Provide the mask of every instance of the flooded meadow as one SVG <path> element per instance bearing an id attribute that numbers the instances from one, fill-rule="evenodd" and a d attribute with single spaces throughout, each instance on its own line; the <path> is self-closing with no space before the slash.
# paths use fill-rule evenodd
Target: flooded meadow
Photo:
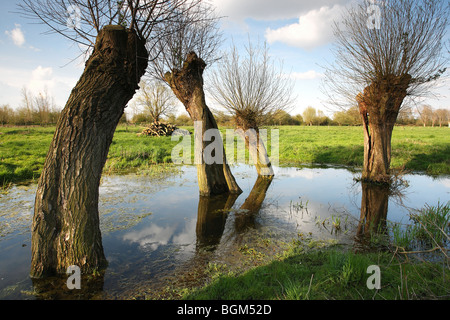
<path id="1" fill-rule="evenodd" d="M 85 289 L 71 294 L 63 285 L 33 280 L 29 277 L 31 253 L 31 228 L 36 185 L 15 186 L 0 195 L 0 299 L 80 298 L 97 299 L 154 299 L 169 298 L 178 287 L 193 287 L 201 285 L 213 272 L 225 267 L 229 270 L 242 270 L 267 261 L 283 252 L 289 243 L 307 238 L 347 246 L 357 247 L 373 224 L 394 223 L 407 224 L 411 213 L 427 204 L 446 203 L 450 198 L 450 180 L 448 176 L 433 177 L 417 174 L 404 175 L 404 184 L 395 192 L 386 192 L 365 186 L 357 182 L 360 172 L 344 167 L 329 166 L 319 167 L 277 167 L 273 180 L 258 178 L 254 167 L 246 165 L 236 165 L 231 169 L 244 193 L 237 195 L 227 195 L 212 197 L 198 196 L 196 166 L 182 166 L 168 172 L 149 177 L 143 174 L 104 176 L 101 183 L 99 208 L 103 247 L 109 265 L 102 276 L 84 283 Z"/>

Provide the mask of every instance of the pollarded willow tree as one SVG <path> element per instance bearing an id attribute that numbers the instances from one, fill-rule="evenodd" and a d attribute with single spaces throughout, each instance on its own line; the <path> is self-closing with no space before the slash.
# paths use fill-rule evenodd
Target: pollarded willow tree
<path id="1" fill-rule="evenodd" d="M 381 2 L 365 1 L 350 8 L 344 13 L 341 21 L 334 26 L 336 41 L 334 52 L 336 61 L 327 69 L 325 84 L 333 105 L 358 104 L 364 130 L 364 160 L 362 177 L 363 181 L 390 183 L 391 137 L 400 110 L 404 104 L 405 100 L 430 95 L 432 87 L 445 71 L 445 63 L 443 47 L 449 16 L 449 5 L 447 1 L 433 0 L 390 0 Z"/>
<path id="2" fill-rule="evenodd" d="M 171 31 L 170 36 L 158 39 L 152 44 L 153 50 L 158 53 L 158 57 L 150 67 L 150 74 L 155 78 L 165 82 L 184 106 L 191 118 L 196 123 L 195 130 L 196 147 L 195 151 L 199 189 L 201 196 L 208 196 L 229 193 L 242 193 L 233 175 L 227 162 L 222 140 L 219 134 L 214 135 L 214 139 L 207 139 L 206 134 L 209 129 L 218 133 L 218 127 L 215 119 L 206 102 L 204 87 L 204 72 L 207 67 L 218 60 L 218 47 L 223 40 L 217 24 L 219 19 L 209 5 L 195 7 L 193 14 L 198 22 L 189 24 L 181 20 L 175 23 L 167 23 L 164 28 Z M 210 153 L 210 146 L 214 147 Z"/>
<path id="3" fill-rule="evenodd" d="M 175 111 L 176 107 L 175 98 L 170 89 L 165 86 L 161 83 L 157 81 L 142 80 L 140 84 L 140 89 L 136 95 L 134 99 L 137 105 L 143 108 L 144 112 L 148 114 L 154 122 L 158 122 L 162 116 L 167 116 Z"/>
<path id="4" fill-rule="evenodd" d="M 100 179 L 114 132 L 128 102 L 138 89 L 138 85 L 148 66 L 150 49 L 145 47 L 156 38 L 167 37 L 172 30 L 165 30 L 161 25 L 174 23 L 180 20 L 190 24 L 189 13 L 200 4 L 201 0 L 131 0 L 121 1 L 99 0 L 21 0 L 20 9 L 23 14 L 48 26 L 48 30 L 93 49 L 80 78 L 73 90 L 61 115 L 38 183 L 32 228 L 32 248 L 31 277 L 37 278 L 53 274 L 65 273 L 69 265 L 77 265 L 83 273 L 90 273 L 105 267 L 107 262 L 104 255 L 99 224 L 98 205 Z"/>
<path id="5" fill-rule="evenodd" d="M 210 93 L 220 107 L 224 108 L 233 118 L 238 134 L 243 138 L 255 165 L 258 175 L 264 177 L 272 177 L 274 173 L 265 145 L 260 136 L 259 128 L 265 124 L 278 112 L 287 110 L 292 106 L 293 100 L 292 90 L 293 83 L 289 76 L 283 73 L 282 67 L 277 67 L 274 61 L 270 59 L 269 52 L 267 45 L 261 46 L 254 46 L 250 41 L 246 47 L 246 56 L 242 59 L 236 46 L 232 47 L 229 53 L 224 54 L 222 59 L 213 73 L 210 89 Z"/>

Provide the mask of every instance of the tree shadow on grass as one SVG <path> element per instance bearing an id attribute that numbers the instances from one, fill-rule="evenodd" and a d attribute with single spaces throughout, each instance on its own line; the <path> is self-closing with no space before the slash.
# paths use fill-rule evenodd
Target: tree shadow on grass
<path id="1" fill-rule="evenodd" d="M 417 171 L 423 171 L 429 174 L 435 175 L 440 174 L 450 174 L 450 145 L 434 145 L 432 152 L 426 154 L 422 153 L 415 154 L 405 165 L 406 169 Z"/>
<path id="2" fill-rule="evenodd" d="M 411 158 L 404 164 L 405 169 L 415 171 L 420 171 L 431 175 L 450 174 L 450 145 L 443 145 L 434 145 L 429 153 L 413 153 Z M 324 146 L 316 150 L 313 156 L 313 162 L 317 164 L 336 164 L 359 167 L 362 167 L 364 156 L 364 148 L 362 144 L 359 146 Z M 392 150 L 395 151 L 395 146 Z"/>
<path id="3" fill-rule="evenodd" d="M 17 165 L 5 162 L 0 162 L 0 186 L 5 185 L 9 183 L 15 183 L 24 182 L 29 180 L 34 179 L 34 171 L 29 168 L 24 167 L 20 167 Z"/>
<path id="4" fill-rule="evenodd" d="M 336 164 L 352 166 L 363 166 L 364 149 L 363 145 L 359 146 L 336 146 L 328 147 L 330 146 L 325 146 L 317 150 L 317 151 L 314 155 L 314 162 L 320 164 Z"/>

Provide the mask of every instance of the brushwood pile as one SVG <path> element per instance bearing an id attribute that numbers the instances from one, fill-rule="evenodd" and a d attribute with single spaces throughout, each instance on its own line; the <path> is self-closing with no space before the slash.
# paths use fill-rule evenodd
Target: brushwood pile
<path id="1" fill-rule="evenodd" d="M 171 136 L 177 129 L 176 125 L 163 123 L 163 122 L 156 121 L 152 123 L 139 134 L 141 136 L 156 136 L 160 137 L 165 136 Z"/>

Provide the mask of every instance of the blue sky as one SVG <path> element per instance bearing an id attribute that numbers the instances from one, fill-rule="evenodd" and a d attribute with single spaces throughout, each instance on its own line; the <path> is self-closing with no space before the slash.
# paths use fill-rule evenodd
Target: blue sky
<path id="1" fill-rule="evenodd" d="M 225 17 L 221 24 L 225 38 L 224 48 L 229 47 L 231 38 L 237 44 L 246 42 L 249 36 L 252 41 L 267 41 L 270 47 L 270 54 L 283 62 L 286 72 L 290 72 L 295 81 L 295 95 L 297 99 L 291 114 L 301 113 L 308 105 L 327 112 L 323 104 L 325 97 L 320 88 L 325 64 L 334 60 L 329 50 L 332 43 L 331 22 L 339 16 L 339 10 L 351 0 L 317 0 L 313 1 L 293 0 L 209 0 L 217 6 L 218 13 Z M 76 45 L 56 34 L 42 34 L 47 30 L 44 25 L 36 24 L 14 12 L 20 0 L 0 0 L 0 84 L 0 105 L 7 104 L 14 108 L 21 104 L 21 91 L 24 86 L 35 94 L 46 89 L 54 98 L 56 105 L 62 108 L 83 70 L 82 58 L 77 58 L 81 51 Z M 435 108 L 450 108 L 450 91 L 448 86 L 437 91 L 443 96 L 438 100 L 425 101 Z M 180 106 L 179 113 L 183 111 Z"/>

